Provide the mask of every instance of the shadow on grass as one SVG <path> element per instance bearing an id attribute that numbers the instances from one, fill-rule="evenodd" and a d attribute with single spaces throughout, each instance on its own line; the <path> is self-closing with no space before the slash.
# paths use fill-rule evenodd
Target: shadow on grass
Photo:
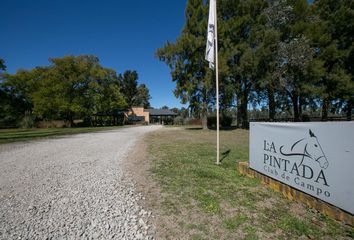
<path id="1" fill-rule="evenodd" d="M 221 157 L 220 162 L 223 162 L 224 159 L 227 158 L 231 151 L 230 149 L 220 154 L 223 156 Z"/>
<path id="2" fill-rule="evenodd" d="M 0 130 L 0 144 L 10 143 L 20 141 L 28 141 L 34 139 L 45 138 L 56 137 L 60 136 L 63 138 L 69 135 L 88 133 L 98 132 L 102 132 L 108 130 L 112 130 L 117 129 L 122 127 L 119 126 L 110 127 L 84 127 L 62 128 L 55 128 L 41 129 L 37 128 L 29 129 L 20 129 L 4 130 Z"/>
<path id="3" fill-rule="evenodd" d="M 229 127 L 220 127 L 219 130 L 222 131 L 230 131 L 238 129 L 241 129 L 235 126 L 231 126 Z M 216 131 L 216 127 L 208 127 L 209 131 L 210 130 Z"/>
<path id="4" fill-rule="evenodd" d="M 235 126 L 230 126 L 232 127 L 220 127 L 219 130 L 222 131 L 230 131 L 238 129 L 242 129 Z M 194 131 L 199 130 L 203 130 L 203 128 L 201 127 L 185 127 L 185 130 L 190 130 Z M 216 131 L 216 127 L 208 127 L 208 130 Z"/>
<path id="5" fill-rule="evenodd" d="M 203 130 L 203 128 L 201 127 L 194 127 L 188 128 L 188 127 L 184 129 L 186 130 L 190 130 L 194 131 L 199 130 Z"/>

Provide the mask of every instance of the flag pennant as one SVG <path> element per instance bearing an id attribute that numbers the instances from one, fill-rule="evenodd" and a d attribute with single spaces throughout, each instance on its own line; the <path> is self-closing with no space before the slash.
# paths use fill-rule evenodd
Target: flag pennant
<path id="1" fill-rule="evenodd" d="M 206 51 L 206 59 L 209 63 L 209 67 L 212 69 L 216 68 L 215 67 L 215 9 L 216 11 L 215 4 L 215 0 L 210 0 L 209 7 L 209 12 L 208 29 Z"/>

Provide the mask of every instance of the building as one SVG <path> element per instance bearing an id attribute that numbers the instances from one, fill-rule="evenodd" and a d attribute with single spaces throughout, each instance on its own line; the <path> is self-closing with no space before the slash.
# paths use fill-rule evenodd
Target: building
<path id="1" fill-rule="evenodd" d="M 142 107 L 132 107 L 132 109 L 131 110 L 127 112 L 127 116 L 128 122 L 130 118 L 130 120 L 138 122 L 144 122 L 148 124 L 168 124 L 173 123 L 174 118 L 178 115 L 177 114 L 168 109 L 145 109 Z"/>

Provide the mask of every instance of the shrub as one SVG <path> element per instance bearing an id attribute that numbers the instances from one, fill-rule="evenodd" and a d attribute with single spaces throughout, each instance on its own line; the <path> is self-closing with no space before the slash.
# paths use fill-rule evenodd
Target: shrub
<path id="1" fill-rule="evenodd" d="M 310 122 L 310 116 L 307 114 L 302 114 L 301 119 L 302 117 L 302 122 Z"/>
<path id="2" fill-rule="evenodd" d="M 231 116 L 223 115 L 220 120 L 220 123 L 222 127 L 231 127 L 231 126 L 233 119 Z"/>
<path id="3" fill-rule="evenodd" d="M 220 116 L 219 122 L 220 120 L 220 126 L 223 127 L 231 127 L 233 119 L 231 116 L 223 115 L 224 116 Z M 217 121 L 216 116 L 209 116 L 207 120 L 207 124 L 209 129 L 215 129 L 216 127 L 216 123 Z"/>
<path id="4" fill-rule="evenodd" d="M 165 118 L 163 121 L 164 125 L 173 125 L 174 124 L 174 120 L 172 118 L 168 117 L 169 118 Z"/>
<path id="5" fill-rule="evenodd" d="M 178 116 L 174 118 L 174 125 L 183 125 L 184 119 L 180 116 Z"/>
<path id="6" fill-rule="evenodd" d="M 216 128 L 216 123 L 217 121 L 216 116 L 209 116 L 207 119 L 207 125 L 209 129 Z"/>
<path id="7" fill-rule="evenodd" d="M 202 123 L 201 119 L 187 118 L 185 118 L 184 121 L 184 125 L 202 125 Z"/>
<path id="8" fill-rule="evenodd" d="M 26 111 L 24 116 L 20 124 L 21 128 L 34 128 L 35 126 L 35 122 L 34 118 L 31 113 L 32 112 Z"/>

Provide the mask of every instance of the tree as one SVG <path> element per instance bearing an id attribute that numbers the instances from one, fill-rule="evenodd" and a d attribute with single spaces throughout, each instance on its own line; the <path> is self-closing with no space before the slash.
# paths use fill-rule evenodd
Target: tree
<path id="1" fill-rule="evenodd" d="M 354 64 L 354 25 L 350 24 L 354 16 L 354 3 L 350 0 L 318 0 L 310 7 L 307 0 L 247 0 L 243 1 L 227 0 L 220 0 L 218 5 L 219 41 L 219 58 L 220 100 L 222 111 L 237 105 L 237 123 L 247 128 L 248 118 L 248 107 L 249 103 L 260 106 L 266 101 L 268 106 L 269 119 L 273 121 L 278 110 L 283 111 L 293 115 L 295 121 L 300 121 L 304 111 L 316 111 L 320 101 L 322 104 L 322 117 L 325 121 L 330 105 L 338 113 L 345 110 L 349 120 L 351 118 L 354 101 L 354 81 L 353 76 Z M 188 102 L 191 114 L 205 116 L 208 111 L 213 111 L 214 103 L 214 75 L 205 64 L 204 58 L 206 35 L 207 8 L 202 0 L 188 0 L 186 10 L 186 22 L 182 32 L 175 43 L 167 42 L 164 47 L 158 50 L 156 54 L 159 59 L 167 64 L 171 70 L 172 80 L 176 82 L 175 96 L 181 99 L 182 104 Z M 282 111 L 278 115 L 285 115 Z"/>
<path id="2" fill-rule="evenodd" d="M 137 94 L 135 99 L 136 105 L 141 106 L 143 106 L 145 109 L 150 108 L 150 104 L 149 99 L 150 101 L 151 97 L 149 93 L 149 89 L 147 88 L 145 84 L 140 84 L 137 89 Z"/>
<path id="3" fill-rule="evenodd" d="M 260 77 L 256 83 L 255 88 L 259 96 L 267 100 L 268 106 L 268 119 L 271 121 L 275 121 L 276 109 L 279 108 L 284 97 L 279 86 L 280 82 L 278 58 L 279 47 L 280 45 L 282 33 L 286 31 L 287 25 L 292 14 L 293 9 L 286 0 L 276 0 L 272 1 L 268 1 L 268 5 L 262 12 L 260 24 L 257 33 L 257 38 L 260 42 L 257 54 L 259 57 L 259 63 Z"/>
<path id="4" fill-rule="evenodd" d="M 184 119 L 188 117 L 189 117 L 189 110 L 183 107 L 182 107 L 179 112 L 179 115 Z"/>
<path id="5" fill-rule="evenodd" d="M 149 90 L 145 84 L 139 84 L 138 86 L 138 73 L 135 71 L 127 70 L 129 71 L 126 71 L 118 77 L 121 88 L 123 94 L 128 107 L 130 108 L 134 106 L 142 106 L 145 108 L 150 108 L 150 103 L 149 101 L 151 98 L 149 91 Z"/>
<path id="6" fill-rule="evenodd" d="M 174 43 L 167 42 L 164 47 L 157 50 L 156 55 L 159 59 L 167 64 L 171 70 L 171 76 L 173 81 L 176 82 L 176 87 L 174 91 L 175 96 L 179 98 L 183 104 L 189 103 L 192 111 L 199 112 L 202 119 L 203 129 L 207 129 L 207 116 L 208 110 L 214 102 L 215 90 L 212 71 L 208 69 L 208 63 L 204 60 L 205 56 L 206 33 L 207 27 L 207 7 L 203 4 L 203 0 L 189 0 L 186 7 L 185 14 L 186 21 L 181 34 Z"/>
<path id="7" fill-rule="evenodd" d="M 311 63 L 313 54 L 314 54 L 313 49 L 311 48 L 307 39 L 303 37 L 298 37 L 300 38 L 293 39 L 289 42 L 280 44 L 279 53 L 279 62 L 282 66 L 278 68 L 281 72 L 279 73 L 281 82 L 280 81 L 281 86 L 289 97 L 292 103 L 294 116 L 294 121 L 300 121 L 301 111 L 302 113 L 302 107 L 306 96 L 305 92 L 308 78 L 306 77 L 308 69 Z"/>
<path id="8" fill-rule="evenodd" d="M 287 95 L 290 100 L 293 110 L 295 121 L 300 121 L 303 107 L 308 99 L 314 93 L 312 86 L 315 80 L 311 70 L 312 65 L 318 67 L 315 63 L 313 57 L 315 52 L 311 45 L 311 41 L 307 35 L 307 32 L 311 24 L 311 16 L 307 2 L 304 0 L 299 1 L 273 0 L 263 12 L 266 20 L 263 38 L 263 46 L 261 57 L 262 61 L 261 69 L 266 70 L 261 75 L 265 77 L 261 84 L 265 89 L 269 104 L 269 118 L 274 121 L 275 109 L 275 96 L 283 98 L 283 93 Z"/>
<path id="9" fill-rule="evenodd" d="M 347 119 L 350 120 L 351 118 L 354 100 L 354 43 L 354 38 L 353 34 L 354 28 L 353 22 L 354 14 L 354 3 L 350 0 L 341 0 L 337 1 L 333 0 L 316 0 L 313 5 L 313 12 L 318 15 L 320 20 L 317 24 L 317 31 L 313 31 L 314 35 L 313 40 L 317 48 L 316 57 L 323 61 L 324 71 L 319 85 L 322 89 L 321 95 L 322 103 L 322 119 L 327 120 L 330 104 L 334 101 L 346 102 Z"/>
<path id="10" fill-rule="evenodd" d="M 94 97 L 94 112 L 102 112 L 107 113 L 111 112 L 116 109 L 120 109 L 126 107 L 126 103 L 124 97 L 125 96 L 121 93 L 120 84 L 118 78 L 115 71 L 111 69 L 104 68 L 100 68 L 96 74 L 96 80 L 90 83 L 90 89 L 91 93 Z"/>
<path id="11" fill-rule="evenodd" d="M 61 58 L 50 59 L 52 64 L 41 76 L 37 84 L 37 90 L 32 93 L 34 109 L 33 110 L 36 115 L 46 119 L 64 119 L 72 126 L 75 118 L 85 119 L 90 117 L 94 112 L 109 112 L 116 108 L 121 108 L 125 106 L 125 102 L 120 91 L 119 82 L 115 72 L 112 70 L 101 67 L 97 57 L 90 55 L 83 55 L 81 56 L 68 56 Z"/>
<path id="12" fill-rule="evenodd" d="M 171 108 L 170 110 L 175 113 L 179 115 L 180 115 L 180 110 L 178 108 L 174 107 L 175 108 Z"/>
<path id="13" fill-rule="evenodd" d="M 11 126 L 19 126 L 20 122 L 24 116 L 26 112 L 31 112 L 33 106 L 32 102 L 30 98 L 30 94 L 33 89 L 33 84 L 31 81 L 33 75 L 31 71 L 19 70 L 14 75 L 6 74 L 2 75 L 3 80 L 0 87 L 0 125 L 4 127 Z"/>
<path id="14" fill-rule="evenodd" d="M 89 84 L 95 79 L 94 74 L 100 68 L 98 58 L 91 55 L 83 55 L 78 57 L 72 56 L 66 56 L 62 58 L 54 58 L 50 59 L 52 64 L 42 76 L 41 80 L 38 83 L 38 90 L 33 93 L 34 111 L 38 116 L 49 119 L 62 118 L 66 120 L 69 125 L 73 126 L 75 118 L 82 118 L 86 116 L 91 115 L 94 103 L 94 99 L 89 89 Z"/>
<path id="15" fill-rule="evenodd" d="M 220 72 L 222 89 L 226 89 L 227 85 L 232 86 L 233 91 L 236 98 L 237 106 L 237 123 L 242 125 L 245 128 L 248 124 L 248 113 L 247 109 L 249 101 L 252 101 L 254 87 L 256 82 L 260 77 L 260 60 L 257 53 L 261 43 L 257 37 L 257 33 L 260 29 L 261 19 L 260 17 L 263 10 L 267 5 L 266 1 L 260 0 L 237 1 L 231 0 L 224 0 L 220 2 L 220 12 L 219 17 L 220 21 L 220 64 Z M 228 93 L 224 91 L 222 95 Z M 230 101 L 233 99 L 229 97 Z"/>
<path id="16" fill-rule="evenodd" d="M 1 84 L 0 114 L 1 122 L 0 124 L 13 126 L 19 122 L 26 113 L 28 115 L 33 113 L 38 119 L 52 120 L 57 119 L 64 119 L 69 125 L 73 126 L 75 119 L 83 119 L 88 120 L 95 113 L 99 112 L 110 113 L 116 109 L 125 108 L 126 103 L 120 87 L 120 82 L 115 71 L 111 69 L 103 68 L 99 63 L 98 58 L 92 55 L 83 55 L 81 56 L 66 56 L 62 58 L 56 58 L 50 59 L 52 64 L 47 67 L 38 67 L 29 71 L 20 70 L 13 74 L 4 74 L 4 80 Z"/>
<path id="17" fill-rule="evenodd" d="M 125 73 L 119 75 L 119 78 L 122 90 L 123 93 L 128 107 L 130 108 L 138 104 L 137 102 L 138 88 L 138 81 L 137 83 L 138 77 L 138 73 L 135 71 L 131 71 L 129 70 L 124 72 Z"/>
<path id="18" fill-rule="evenodd" d="M 5 61 L 4 60 L 0 58 L 0 70 L 6 71 L 4 70 L 6 70 Z"/>

